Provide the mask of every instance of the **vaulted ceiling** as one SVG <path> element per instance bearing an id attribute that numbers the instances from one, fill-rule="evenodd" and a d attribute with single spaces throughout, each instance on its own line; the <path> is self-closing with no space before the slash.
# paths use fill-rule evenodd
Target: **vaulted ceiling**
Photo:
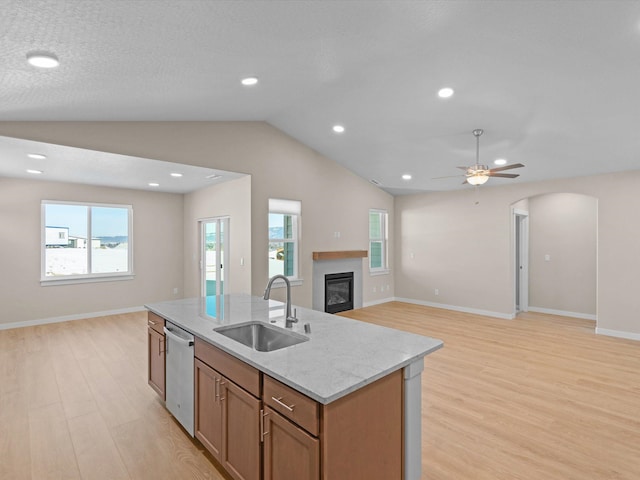
<path id="1" fill-rule="evenodd" d="M 0 120 L 264 120 L 394 194 L 464 188 L 461 177 L 432 180 L 436 177 L 460 174 L 456 166 L 475 163 L 475 128 L 485 129 L 480 144 L 480 163 L 491 164 L 498 157 L 526 165 L 515 180 L 491 179 L 489 185 L 639 169 L 640 135 L 640 1 L 511 0 L 321 1 L 103 0 L 2 0 L 0 20 Z M 61 62 L 59 68 L 40 70 L 26 63 L 26 54 L 35 51 L 53 52 Z M 436 94 L 441 87 L 452 87 L 455 95 L 444 100 Z M 241 86 L 240 79 L 256 75 L 259 84 L 249 87 Z M 333 125 L 344 125 L 344 133 L 333 133 Z M 402 180 L 401 174 L 412 174 L 412 180 Z"/>

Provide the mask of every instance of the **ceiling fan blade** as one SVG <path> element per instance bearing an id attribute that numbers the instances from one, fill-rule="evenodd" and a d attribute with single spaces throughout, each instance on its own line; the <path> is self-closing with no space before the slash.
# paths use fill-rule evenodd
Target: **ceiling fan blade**
<path id="1" fill-rule="evenodd" d="M 515 164 L 507 165 L 490 169 L 490 172 L 497 172 L 511 169 L 524 167 L 525 165 L 518 163 L 519 164 Z"/>
<path id="2" fill-rule="evenodd" d="M 509 174 L 497 173 L 489 172 L 489 174 L 487 174 L 491 177 L 508 178 L 515 178 L 519 176 L 519 174 Z"/>
<path id="3" fill-rule="evenodd" d="M 461 174 L 463 175 L 454 175 L 438 177 L 433 177 L 432 180 L 443 179 L 448 178 L 461 177 L 466 175 Z"/>
<path id="4" fill-rule="evenodd" d="M 461 169 L 465 171 L 469 169 L 471 167 L 465 166 L 458 166 L 455 168 Z"/>
<path id="5" fill-rule="evenodd" d="M 468 182 L 466 178 L 462 183 L 464 186 L 464 184 L 468 184 Z"/>

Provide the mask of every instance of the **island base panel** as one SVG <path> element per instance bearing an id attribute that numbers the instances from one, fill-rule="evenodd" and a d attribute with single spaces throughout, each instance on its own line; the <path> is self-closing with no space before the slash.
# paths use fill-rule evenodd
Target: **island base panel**
<path id="1" fill-rule="evenodd" d="M 369 480 L 373 479 L 402 480 L 403 476 L 403 370 L 398 370 L 375 382 L 354 392 L 349 395 L 324 406 L 322 416 L 322 480 L 334 480 L 338 478 L 347 478 L 351 480 Z"/>

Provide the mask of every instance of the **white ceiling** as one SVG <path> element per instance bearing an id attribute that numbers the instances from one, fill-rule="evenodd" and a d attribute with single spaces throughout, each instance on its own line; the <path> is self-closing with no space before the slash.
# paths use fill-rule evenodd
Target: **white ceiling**
<path id="1" fill-rule="evenodd" d="M 455 166 L 475 163 L 475 139 L 471 132 L 477 127 L 485 130 L 480 147 L 480 162 L 489 164 L 498 157 L 525 164 L 517 180 L 491 179 L 489 185 L 640 169 L 640 1 L 486 0 L 363 1 L 61 0 L 54 1 L 2 0 L 0 20 L 0 120 L 264 120 L 395 194 L 461 188 L 461 178 L 431 180 L 435 177 L 459 174 Z M 42 71 L 28 65 L 24 57 L 31 50 L 53 51 L 62 62 L 58 69 Z M 238 82 L 246 75 L 258 75 L 261 83 L 249 89 Z M 435 93 L 443 86 L 453 87 L 457 93 L 448 100 L 439 99 Z M 345 126 L 346 132 L 337 136 L 330 129 L 336 122 Z M 413 180 L 406 182 L 399 176 L 411 172 Z"/>
<path id="2" fill-rule="evenodd" d="M 182 194 L 242 177 L 244 174 L 137 157 L 116 154 L 0 136 L 0 177 L 24 178 L 42 180 L 78 183 L 100 186 L 107 186 Z M 33 159 L 28 157 L 29 154 L 45 155 L 45 159 Z M 39 174 L 28 173 L 27 169 L 43 172 Z M 181 174 L 179 178 L 170 174 Z"/>

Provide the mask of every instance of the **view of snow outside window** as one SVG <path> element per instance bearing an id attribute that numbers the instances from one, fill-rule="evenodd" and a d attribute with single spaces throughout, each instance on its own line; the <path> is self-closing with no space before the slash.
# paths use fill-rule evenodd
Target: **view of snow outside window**
<path id="1" fill-rule="evenodd" d="M 52 277 L 110 273 L 126 273 L 130 272 L 129 259 L 129 209 L 125 207 L 110 207 L 69 204 L 47 203 L 45 207 L 45 277 Z"/>
<path id="2" fill-rule="evenodd" d="M 269 213 L 269 250 L 268 254 L 269 262 L 269 277 L 280 274 L 290 277 L 296 276 L 295 267 L 295 249 L 296 242 L 295 227 L 295 216 L 275 213 Z"/>

